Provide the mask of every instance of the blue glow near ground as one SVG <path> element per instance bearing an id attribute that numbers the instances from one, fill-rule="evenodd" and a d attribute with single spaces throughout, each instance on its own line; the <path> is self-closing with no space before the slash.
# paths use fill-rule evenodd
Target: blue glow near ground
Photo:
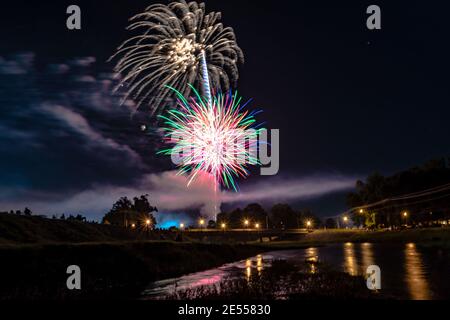
<path id="1" fill-rule="evenodd" d="M 186 213 L 160 212 L 155 213 L 155 217 L 157 221 L 157 226 L 155 227 L 162 229 L 168 229 L 171 227 L 179 227 L 182 222 L 186 227 L 192 224 L 193 223 L 192 218 L 185 214 Z"/>
<path id="2" fill-rule="evenodd" d="M 171 227 L 178 227 L 180 223 L 180 221 L 176 220 L 166 220 L 166 221 L 159 223 L 158 222 L 158 227 L 162 229 L 169 229 Z"/>

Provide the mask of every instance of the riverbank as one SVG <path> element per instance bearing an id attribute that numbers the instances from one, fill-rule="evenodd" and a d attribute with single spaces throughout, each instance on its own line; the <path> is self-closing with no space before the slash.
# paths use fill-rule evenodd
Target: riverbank
<path id="1" fill-rule="evenodd" d="M 85 222 L 48 219 L 41 217 L 0 214 L 0 299 L 27 299 L 31 300 L 54 299 L 64 300 L 71 299 L 106 299 L 110 298 L 129 299 L 139 298 L 141 292 L 150 282 L 179 276 L 220 266 L 227 263 L 244 259 L 266 251 L 304 248 L 342 242 L 359 242 L 414 243 L 425 246 L 436 246 L 442 248 L 450 248 L 450 228 L 413 229 L 400 231 L 322 230 L 316 230 L 295 241 L 251 242 L 244 244 L 223 242 L 219 243 L 210 243 L 190 240 L 187 232 L 183 234 L 183 242 L 157 240 L 157 239 L 178 240 L 179 232 L 155 231 L 148 233 L 116 227 Z M 81 269 L 81 277 L 82 289 L 71 291 L 66 288 L 67 267 L 71 265 L 78 265 Z"/>
<path id="2" fill-rule="evenodd" d="M 4 213 L 0 213 L 0 245 L 44 244 L 59 243 L 71 243 L 104 242 L 145 240 L 173 240 L 177 237 L 178 233 L 165 230 L 153 230 L 149 232 L 141 228 L 125 228 L 112 225 L 108 225 L 92 222 L 87 222 L 70 219 L 65 220 L 48 218 L 39 216 L 28 216 Z"/>
<path id="3" fill-rule="evenodd" d="M 353 276 L 347 273 L 334 270 L 317 261 L 313 261 L 297 263 L 285 260 L 272 260 L 270 266 L 255 268 L 247 267 L 245 276 L 225 277 L 213 285 L 194 286 L 180 289 L 173 288 L 171 292 L 155 297 L 150 297 L 146 299 L 192 300 L 232 300 L 236 301 L 249 300 L 264 300 L 268 301 L 279 300 L 286 300 L 359 299 L 386 299 L 391 297 L 367 289 L 366 282 L 362 276 Z"/>
<path id="4" fill-rule="evenodd" d="M 313 246 L 318 246 L 335 243 L 352 242 L 359 243 L 363 242 L 382 243 L 406 243 L 413 242 L 420 245 L 429 246 L 436 246 L 450 248 L 450 228 L 444 228 L 434 228 L 412 229 L 393 231 L 384 230 L 376 231 L 371 231 L 347 229 L 316 230 L 307 234 L 301 239 L 293 241 L 280 241 L 266 242 L 255 244 L 272 250 L 283 249 L 288 249 L 303 248 Z"/>
<path id="5" fill-rule="evenodd" d="M 259 247 L 250 245 L 207 244 L 197 243 L 180 243 L 168 241 L 141 241 L 139 242 L 123 242 L 68 244 L 23 245 L 6 245 L 0 246 L 0 299 L 24 299 L 31 300 L 56 299 L 60 300 L 75 299 L 106 299 L 110 298 L 129 299 L 137 298 L 148 283 L 156 280 L 174 277 L 193 272 L 210 268 L 258 254 L 263 250 Z M 66 286 L 67 275 L 66 270 L 69 265 L 78 265 L 81 269 L 81 290 L 68 290 Z"/>

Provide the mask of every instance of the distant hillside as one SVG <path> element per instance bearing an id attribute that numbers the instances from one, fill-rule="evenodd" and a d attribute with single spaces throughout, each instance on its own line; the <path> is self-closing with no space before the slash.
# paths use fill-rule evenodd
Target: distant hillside
<path id="1" fill-rule="evenodd" d="M 77 243 L 82 242 L 129 240 L 147 239 L 146 232 L 135 230 L 127 230 L 123 228 L 87 222 L 52 219 L 36 216 L 26 216 L 4 213 L 0 213 L 0 244 L 29 243 L 40 243 L 63 242 Z M 168 232 L 152 232 L 149 237 L 153 240 L 165 239 L 176 235 Z"/>

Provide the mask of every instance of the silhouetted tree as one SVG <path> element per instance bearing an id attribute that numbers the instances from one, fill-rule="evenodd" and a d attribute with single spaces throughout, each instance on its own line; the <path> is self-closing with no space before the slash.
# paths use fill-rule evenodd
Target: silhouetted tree
<path id="1" fill-rule="evenodd" d="M 71 214 L 70 214 L 68 218 L 66 219 L 69 221 L 73 221 L 86 222 L 86 217 L 85 217 L 80 214 L 78 214 L 75 216 Z"/>
<path id="2" fill-rule="evenodd" d="M 208 223 L 207 228 L 212 229 L 216 228 L 216 222 L 213 220 L 209 220 Z"/>
<path id="3" fill-rule="evenodd" d="M 378 173 L 374 173 L 368 176 L 365 182 L 357 181 L 355 189 L 355 192 L 349 193 L 346 200 L 348 207 L 352 208 L 375 203 L 385 199 L 421 191 L 440 186 L 450 183 L 450 171 L 448 158 L 442 158 L 429 161 L 420 166 L 411 168 L 388 177 L 385 177 Z M 440 194 L 430 198 L 428 202 L 426 197 L 421 198 L 421 202 L 405 200 L 403 203 L 397 201 L 394 206 L 392 202 L 384 202 L 379 205 L 360 212 L 356 209 L 352 217 L 355 224 L 370 227 L 377 225 L 385 226 L 398 225 L 402 223 L 401 214 L 402 211 L 408 211 L 410 215 L 409 222 L 413 224 L 420 222 L 424 222 L 436 218 L 428 212 L 445 212 L 450 205 L 450 198 Z"/>
<path id="4" fill-rule="evenodd" d="M 155 218 L 152 214 L 152 212 L 157 212 L 157 208 L 150 205 L 148 199 L 148 195 L 143 195 L 139 197 L 134 197 L 132 203 L 127 197 L 123 197 L 114 203 L 112 209 L 103 217 L 102 222 L 108 224 L 126 227 L 130 226 L 133 224 L 137 225 L 141 225 L 145 227 L 155 228 L 157 223 Z M 149 219 L 150 223 L 148 226 L 145 222 Z"/>
<path id="5" fill-rule="evenodd" d="M 337 227 L 336 220 L 332 218 L 328 218 L 327 220 L 326 218 L 325 224 L 326 228 L 331 229 L 333 229 Z"/>
<path id="6" fill-rule="evenodd" d="M 311 221 L 314 228 L 318 228 L 322 226 L 322 222 L 321 219 L 314 214 L 313 213 L 310 209 L 304 209 L 300 211 L 300 218 L 301 222 L 300 226 L 302 227 L 306 227 L 305 226 L 306 221 Z"/>
<path id="7" fill-rule="evenodd" d="M 276 204 L 271 208 L 270 213 L 271 220 L 275 228 L 299 228 L 298 214 L 287 204 Z"/>
<path id="8" fill-rule="evenodd" d="M 134 204 L 133 202 L 132 209 L 134 210 L 141 213 L 147 213 L 156 212 L 158 211 L 156 207 L 151 206 L 148 200 L 148 194 L 144 195 L 142 195 L 138 198 L 139 197 L 135 197 L 133 198 Z"/>
<path id="9" fill-rule="evenodd" d="M 256 223 L 259 223 L 260 225 L 265 227 L 267 221 L 268 215 L 267 213 L 261 205 L 257 203 L 253 203 L 248 205 L 243 209 L 243 217 L 241 218 L 249 219 L 249 220 L 252 225 Z"/>
<path id="10" fill-rule="evenodd" d="M 220 227 L 220 224 L 224 223 L 228 223 L 229 218 L 229 214 L 226 212 L 221 212 L 217 214 L 216 218 L 217 222 L 216 227 Z"/>
<path id="11" fill-rule="evenodd" d="M 235 228 L 233 229 L 239 228 L 243 228 L 244 218 L 243 212 L 240 208 L 236 208 L 228 214 L 228 219 L 227 224 L 229 228 Z"/>
<path id="12" fill-rule="evenodd" d="M 351 218 L 353 222 L 353 224 L 359 227 L 365 226 L 364 225 L 366 219 L 366 216 L 367 212 L 365 211 L 364 210 L 361 214 L 359 211 L 355 211 L 352 215 Z"/>
<path id="13" fill-rule="evenodd" d="M 33 215 L 32 214 L 32 212 L 27 206 L 24 210 L 24 215 L 29 216 Z"/>

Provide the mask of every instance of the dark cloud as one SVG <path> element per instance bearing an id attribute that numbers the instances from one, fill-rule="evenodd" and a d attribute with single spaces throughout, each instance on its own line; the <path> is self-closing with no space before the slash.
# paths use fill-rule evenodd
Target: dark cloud
<path id="1" fill-rule="evenodd" d="M 68 62 L 70 65 L 80 67 L 87 67 L 91 66 L 96 62 L 96 58 L 94 57 L 79 57 L 81 58 L 76 58 L 69 61 Z"/>
<path id="2" fill-rule="evenodd" d="M 151 140 L 139 130 L 139 126 L 130 117 L 130 104 L 121 107 L 117 98 L 111 94 L 111 86 L 114 80 L 107 74 L 86 68 L 96 62 L 93 58 L 82 58 L 66 63 L 55 63 L 39 68 L 34 65 L 34 54 L 19 54 L 0 60 L 1 105 L 0 114 L 0 149 L 2 156 L 0 160 L 0 184 L 3 188 L 8 187 L 28 188 L 48 192 L 79 192 L 95 183 L 130 183 L 152 167 L 153 163 L 146 157 L 141 157 L 145 152 L 153 153 Z M 71 69 L 68 64 L 80 66 L 78 70 Z"/>
<path id="3" fill-rule="evenodd" d="M 21 54 L 0 62 L 0 67 L 9 72 L 1 75 L 0 81 L 6 84 L 2 98 L 3 106 L 0 121 L 0 148 L 2 155 L 0 162 L 0 211 L 30 206 L 37 214 L 59 214 L 65 212 L 82 212 L 92 218 L 99 219 L 111 206 L 114 201 L 123 196 L 133 197 L 140 194 L 150 194 L 151 201 L 157 206 L 162 214 L 184 214 L 185 218 L 196 211 L 209 216 L 218 202 L 224 205 L 238 205 L 248 202 L 259 201 L 270 202 L 321 197 L 327 193 L 349 189 L 354 178 L 332 176 L 328 177 L 312 177 L 301 180 L 273 180 L 269 183 L 254 182 L 239 193 L 224 191 L 215 194 L 211 181 L 206 176 L 187 187 L 187 178 L 176 174 L 168 159 L 159 159 L 155 154 L 156 140 L 141 131 L 135 115 L 131 116 L 135 104 L 130 99 L 120 106 L 120 98 L 111 93 L 117 80 L 112 73 L 96 70 L 95 58 L 77 58 L 66 62 L 50 63 L 39 71 L 33 64 L 34 54 Z M 26 78 L 19 71 L 21 67 L 27 74 Z M 17 68 L 16 72 L 11 72 L 12 67 Z"/>
<path id="4" fill-rule="evenodd" d="M 400 1 L 382 1 L 384 28 L 378 33 L 365 29 L 363 7 L 344 5 L 337 1 L 280 3 L 272 0 L 261 0 L 256 7 L 252 1 L 208 1 L 207 10 L 222 11 L 227 25 L 232 26 L 247 58 L 240 70 L 239 90 L 245 98 L 253 98 L 253 106 L 265 110 L 260 122 L 267 121 L 267 127 L 280 129 L 280 179 L 252 175 L 246 182 L 239 181 L 242 193 L 227 195 L 223 206 L 242 205 L 236 202 L 272 196 L 271 201 L 288 201 L 295 206 L 309 205 L 321 215 L 332 215 L 345 207 L 345 191 L 324 190 L 328 182 L 340 190 L 355 176 L 362 177 L 376 170 L 387 175 L 449 153 L 449 104 L 447 67 L 449 54 L 448 29 L 445 23 L 449 5 L 442 2 L 439 7 L 414 3 L 406 8 Z M 134 192 L 152 174 L 161 177 L 173 168 L 170 162 L 154 155 L 158 147 L 154 131 L 141 132 L 139 126 L 150 121 L 144 113 L 132 113 L 135 105 L 131 100 L 119 103 L 120 98 L 110 95 L 117 80 L 111 73 L 112 66 L 105 63 L 120 43 L 131 35 L 125 28 L 127 19 L 149 5 L 149 0 L 109 2 L 79 0 L 79 5 L 92 17 L 81 31 L 68 32 L 64 20 L 56 19 L 67 6 L 63 3 L 50 2 L 24 6 L 21 1 L 10 2 L 1 20 L 2 46 L 0 57 L 0 209 L 9 209 L 9 203 L 22 206 L 39 201 L 49 209 L 81 193 L 104 188 L 119 190 L 124 187 Z M 193 201 L 188 210 L 204 208 L 204 201 Z M 103 206 L 114 201 L 112 194 Z M 332 172 L 321 176 L 317 172 Z M 269 180 L 275 186 L 270 190 Z"/>
<path id="5" fill-rule="evenodd" d="M 112 138 L 105 137 L 91 126 L 86 118 L 80 114 L 66 107 L 58 105 L 48 104 L 43 104 L 40 108 L 43 112 L 47 113 L 60 121 L 65 130 L 71 130 L 76 134 L 77 134 L 85 139 L 84 146 L 93 152 L 102 150 L 103 149 L 108 149 L 122 154 L 129 163 L 137 168 L 141 168 L 145 167 L 140 156 L 132 149 L 127 145 L 123 145 L 119 143 Z"/>
<path id="6" fill-rule="evenodd" d="M 71 67 L 67 64 L 60 63 L 62 64 L 50 64 L 48 67 L 48 69 L 49 73 L 62 74 L 69 72 L 70 68 Z"/>
<path id="7" fill-rule="evenodd" d="M 23 75 L 28 73 L 33 65 L 35 56 L 34 53 L 28 52 L 20 53 L 16 54 L 9 58 L 0 57 L 0 74 L 9 75 Z"/>
<path id="8" fill-rule="evenodd" d="M 123 196 L 131 198 L 140 194 L 149 194 L 152 203 L 156 204 L 160 213 L 182 213 L 193 209 L 199 211 L 204 217 L 215 218 L 210 214 L 214 211 L 215 199 L 222 204 L 244 205 L 254 202 L 262 202 L 269 205 L 282 201 L 317 199 L 331 193 L 348 190 L 352 187 L 354 178 L 341 176 L 324 176 L 308 177 L 287 181 L 277 179 L 271 182 L 256 183 L 237 193 L 229 191 L 221 191 L 216 196 L 211 179 L 203 177 L 196 180 L 187 187 L 188 180 L 186 176 L 178 175 L 176 171 L 166 171 L 158 173 L 146 174 L 132 184 L 127 185 L 97 184 L 80 192 L 64 196 L 39 193 L 33 191 L 17 190 L 22 196 L 31 199 L 28 203 L 36 212 L 50 214 L 54 213 L 59 214 L 65 212 L 89 212 L 91 217 L 100 219 L 104 212 L 110 209 L 113 201 Z M 3 198 L 3 204 L 9 207 L 20 207 L 21 200 L 11 201 Z"/>

